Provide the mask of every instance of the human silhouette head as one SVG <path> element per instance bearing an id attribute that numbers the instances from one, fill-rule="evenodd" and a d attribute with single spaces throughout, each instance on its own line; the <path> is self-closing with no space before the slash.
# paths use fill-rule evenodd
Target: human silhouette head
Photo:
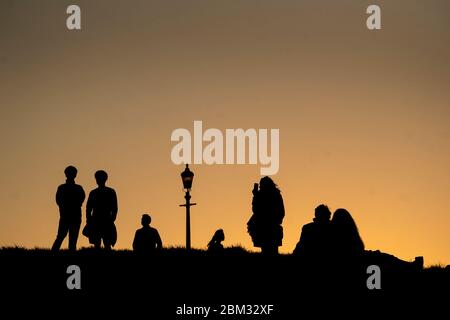
<path id="1" fill-rule="evenodd" d="M 105 186 L 106 182 L 108 178 L 108 174 L 103 170 L 97 170 L 95 174 L 95 178 L 98 185 L 99 186 Z"/>
<path id="2" fill-rule="evenodd" d="M 330 210 L 329 210 L 328 206 L 322 204 L 315 208 L 315 216 L 314 221 L 317 222 L 327 222 L 330 220 L 331 214 Z"/>
<path id="3" fill-rule="evenodd" d="M 217 229 L 212 238 L 208 244 L 208 248 L 211 250 L 212 249 L 223 249 L 221 242 L 224 241 L 225 237 L 223 229 Z"/>
<path id="4" fill-rule="evenodd" d="M 212 241 L 216 242 L 220 242 L 224 241 L 225 237 L 223 229 L 218 229 L 214 234 L 212 240 Z"/>
<path id="5" fill-rule="evenodd" d="M 339 240 L 344 243 L 344 247 L 339 248 L 337 249 L 349 251 L 359 252 L 364 250 L 364 244 L 361 238 L 356 224 L 350 213 L 345 209 L 340 208 L 335 211 L 332 218 L 331 223 L 337 236 L 341 239 Z"/>
<path id="6" fill-rule="evenodd" d="M 75 180 L 75 178 L 77 175 L 77 171 L 76 167 L 69 165 L 71 166 L 66 167 L 64 171 L 65 175 L 68 180 Z"/>
<path id="7" fill-rule="evenodd" d="M 356 223 L 355 222 L 351 215 L 346 209 L 340 208 L 335 211 L 332 218 L 332 223 L 337 226 L 340 227 L 350 229 L 357 229 Z"/>
<path id="8" fill-rule="evenodd" d="M 277 186 L 271 178 L 267 176 L 266 176 L 260 179 L 260 190 L 268 190 L 277 189 Z"/>
<path id="9" fill-rule="evenodd" d="M 151 216 L 147 214 L 143 214 L 141 219 L 141 223 L 143 227 L 148 227 L 150 225 L 151 221 Z"/>

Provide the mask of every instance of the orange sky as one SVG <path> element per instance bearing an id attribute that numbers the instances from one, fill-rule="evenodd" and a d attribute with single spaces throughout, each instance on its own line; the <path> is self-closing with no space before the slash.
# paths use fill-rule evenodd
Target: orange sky
<path id="1" fill-rule="evenodd" d="M 426 264 L 450 264 L 450 203 L 447 198 L 450 187 L 450 42 L 450 5 L 448 1 L 272 1 L 266 0 L 218 1 L 76 1 L 82 8 L 82 30 L 68 32 L 65 26 L 65 9 L 72 1 L 1 1 L 0 9 L 0 246 L 16 245 L 50 247 L 56 234 L 58 213 L 54 198 L 56 187 L 64 181 L 63 169 L 72 163 L 79 168 L 78 182 L 89 192 L 96 185 L 92 174 L 99 168 L 110 173 L 109 185 L 117 190 L 119 201 L 118 248 L 130 248 L 142 213 L 149 212 L 166 245 L 185 245 L 185 210 L 177 206 L 184 201 L 179 174 L 183 168 L 172 164 L 170 134 L 176 128 L 192 128 L 194 120 L 202 120 L 205 128 L 280 128 L 280 170 L 273 178 L 282 190 L 286 208 L 282 253 L 293 251 L 302 225 L 311 221 L 315 206 L 325 202 L 333 210 L 343 206 L 353 214 L 367 248 L 388 252 L 408 261 L 423 254 Z M 192 245 L 204 248 L 216 229 L 224 228 L 227 245 L 240 244 L 252 250 L 251 240 L 246 231 L 246 223 L 251 214 L 251 188 L 258 181 L 260 165 L 201 165 L 191 167 L 195 173 L 192 200 L 199 204 L 192 209 Z M 365 28 L 365 8 L 374 2 L 382 7 L 382 30 L 374 32 Z M 79 245 L 88 246 L 87 238 L 80 237 Z"/>

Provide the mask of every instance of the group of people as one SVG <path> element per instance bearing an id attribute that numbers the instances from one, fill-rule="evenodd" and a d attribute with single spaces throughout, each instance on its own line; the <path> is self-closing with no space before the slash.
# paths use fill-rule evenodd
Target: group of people
<path id="1" fill-rule="evenodd" d="M 302 229 L 300 239 L 294 251 L 295 255 L 312 256 L 323 256 L 333 253 L 349 255 L 355 255 L 364 251 L 364 244 L 359 234 L 356 224 L 348 211 L 344 209 L 335 210 L 332 219 L 330 209 L 326 205 L 322 204 L 315 209 L 315 217 L 312 222 L 305 225 Z M 266 255 L 275 255 L 282 244 L 283 234 L 282 222 L 285 215 L 284 205 L 280 190 L 270 177 L 263 177 L 259 183 L 254 183 L 252 206 L 252 215 L 247 224 L 248 231 L 255 247 L 261 248 L 262 253 Z M 86 206 L 86 224 L 82 232 L 96 248 L 101 248 L 102 241 L 105 249 L 110 250 L 115 244 L 117 240 L 117 233 L 115 225 L 118 211 L 117 195 L 114 189 L 106 186 L 108 175 L 104 170 L 98 170 L 94 175 L 98 187 L 90 192 Z M 57 235 L 52 247 L 52 251 L 58 251 L 64 239 L 69 235 L 69 251 L 75 251 L 81 224 L 82 212 L 81 208 L 85 198 L 85 193 L 82 187 L 75 183 L 77 169 L 73 166 L 68 166 L 64 172 L 66 176 L 66 183 L 59 186 L 56 193 L 56 202 L 59 207 L 60 217 Z M 157 229 L 150 227 L 151 217 L 147 214 L 143 214 L 141 220 L 142 228 L 137 230 L 133 242 L 133 250 L 140 253 L 151 252 L 162 248 L 162 241 Z M 208 251 L 217 252 L 223 250 L 224 230 L 218 229 L 208 244 Z"/>
<path id="2" fill-rule="evenodd" d="M 102 241 L 105 248 L 109 249 L 116 244 L 117 234 L 114 223 L 116 219 L 118 210 L 117 197 L 114 189 L 107 187 L 106 184 L 108 177 L 106 171 L 100 170 L 95 173 L 95 177 L 98 187 L 90 192 L 86 206 L 86 225 L 82 232 L 96 248 L 100 248 Z M 59 186 L 56 193 L 56 202 L 59 208 L 60 213 L 60 217 L 57 235 L 52 247 L 53 252 L 59 250 L 61 245 L 68 233 L 69 236 L 69 250 L 75 251 L 81 224 L 82 211 L 81 208 L 85 198 L 85 193 L 82 187 L 74 182 L 77 175 L 77 169 L 73 166 L 68 166 L 64 171 L 66 178 L 66 183 Z"/>
<path id="3" fill-rule="evenodd" d="M 337 209 L 334 213 L 332 219 L 330 209 L 326 205 L 322 204 L 315 209 L 315 216 L 312 222 L 303 226 L 300 238 L 293 253 L 297 255 L 308 257 L 326 257 L 334 254 L 339 255 L 354 256 L 360 254 L 364 251 L 364 244 L 359 234 L 357 226 L 349 212 L 345 209 Z M 285 213 L 283 201 L 280 190 L 270 177 L 263 177 L 258 184 L 254 183 L 252 207 L 253 214 L 247 224 L 249 233 L 255 247 L 260 247 L 263 254 L 268 254 L 270 255 L 278 253 L 278 247 L 282 245 L 283 233 L 282 223 Z"/>
<path id="4" fill-rule="evenodd" d="M 89 238 L 89 242 L 97 249 L 101 248 L 102 242 L 105 249 L 110 250 L 115 244 L 117 240 L 117 232 L 115 224 L 118 211 L 118 205 L 117 196 L 115 190 L 105 185 L 109 175 L 103 170 L 97 170 L 94 175 L 98 187 L 90 192 L 86 205 L 86 225 L 83 229 L 82 234 Z M 74 166 L 68 166 L 64 171 L 66 178 L 66 182 L 58 187 L 56 194 L 56 202 L 59 208 L 60 216 L 56 240 L 53 242 L 52 251 L 58 251 L 67 235 L 69 236 L 69 251 L 75 251 L 81 225 L 82 215 L 82 206 L 85 199 L 85 193 L 83 187 L 75 183 L 75 179 L 78 171 Z M 148 214 L 144 214 L 141 220 L 142 228 L 136 231 L 135 237 L 133 243 L 133 249 L 139 252 L 162 248 L 162 242 L 160 237 L 158 231 L 150 226 L 151 218 Z"/>
<path id="5" fill-rule="evenodd" d="M 300 239 L 294 251 L 294 254 L 320 258 L 321 257 L 328 257 L 332 255 L 336 255 L 348 257 L 354 257 L 364 252 L 364 244 L 360 236 L 356 225 L 350 213 L 345 209 L 337 209 L 334 213 L 332 219 L 330 209 L 326 205 L 322 204 L 315 209 L 315 217 L 312 222 L 303 226 Z"/>

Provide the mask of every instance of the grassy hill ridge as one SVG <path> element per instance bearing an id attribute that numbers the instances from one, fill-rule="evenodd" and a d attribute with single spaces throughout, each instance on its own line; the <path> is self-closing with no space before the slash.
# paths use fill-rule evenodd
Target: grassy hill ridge
<path id="1" fill-rule="evenodd" d="M 178 306 L 186 304 L 274 304 L 288 315 L 300 305 L 310 307 L 323 298 L 329 301 L 358 299 L 368 304 L 387 305 L 400 297 L 408 301 L 448 291 L 450 284 L 450 269 L 441 267 L 421 268 L 415 265 L 378 252 L 367 252 L 363 258 L 350 261 L 336 257 L 327 260 L 311 261 L 291 255 L 268 257 L 249 252 L 239 247 L 225 249 L 221 254 L 212 254 L 203 250 L 192 250 L 188 252 L 183 248 L 167 248 L 152 256 L 137 256 L 130 250 L 97 251 L 93 249 L 82 249 L 74 253 L 63 251 L 53 253 L 46 249 L 0 248 L 0 270 L 2 289 L 11 300 L 73 301 L 81 305 L 95 301 L 130 301 L 133 305 L 143 303 L 154 311 L 171 312 Z M 379 265 L 381 272 L 381 290 L 371 290 L 367 288 L 368 265 Z M 68 290 L 67 283 L 69 276 L 68 266 L 78 266 L 81 273 L 81 290 Z"/>

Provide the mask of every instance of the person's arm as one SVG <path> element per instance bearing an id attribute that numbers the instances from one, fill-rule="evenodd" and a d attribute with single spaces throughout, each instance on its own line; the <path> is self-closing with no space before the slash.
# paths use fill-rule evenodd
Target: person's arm
<path id="1" fill-rule="evenodd" d="M 82 205 L 85 200 L 86 196 L 84 189 L 80 186 L 80 206 Z"/>
<path id="2" fill-rule="evenodd" d="M 158 231 L 156 230 L 155 229 L 156 239 L 157 248 L 158 250 L 162 249 L 162 241 Z"/>
<path id="3" fill-rule="evenodd" d="M 137 251 L 138 235 L 138 231 L 136 231 L 132 246 L 133 247 L 133 251 Z"/>
<path id="4" fill-rule="evenodd" d="M 118 202 L 116 193 L 113 189 L 112 192 L 112 204 L 111 213 L 113 221 L 115 221 L 117 216 L 118 210 Z"/>
<path id="5" fill-rule="evenodd" d="M 296 246 L 294 253 L 297 254 L 301 253 L 305 251 L 305 245 L 308 246 L 309 237 L 308 230 L 308 226 L 306 225 L 302 227 L 302 229 L 299 241 Z"/>
<path id="6" fill-rule="evenodd" d="M 92 193 L 90 193 L 87 201 L 86 208 L 86 223 L 89 223 L 90 220 L 92 215 L 92 201 L 93 203 L 92 197 Z"/>
<path id="7" fill-rule="evenodd" d="M 55 197 L 56 202 L 59 207 L 61 207 L 62 201 L 62 194 L 61 187 L 60 185 L 57 189 L 57 191 Z"/>
<path id="8" fill-rule="evenodd" d="M 283 199 L 280 193 L 279 198 L 280 196 L 280 202 L 279 207 L 280 205 L 279 211 L 280 209 L 279 214 L 279 221 L 280 219 L 279 223 L 281 224 L 283 219 L 285 216 L 285 209 Z"/>
<path id="9" fill-rule="evenodd" d="M 253 195 L 252 202 L 252 212 L 255 214 L 259 214 L 260 210 L 260 198 L 258 193 L 257 193 Z"/>

